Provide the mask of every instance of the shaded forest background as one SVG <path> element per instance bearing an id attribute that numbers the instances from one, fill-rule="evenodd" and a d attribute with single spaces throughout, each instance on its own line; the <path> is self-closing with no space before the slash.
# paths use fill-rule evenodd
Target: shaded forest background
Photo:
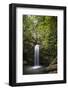
<path id="1" fill-rule="evenodd" d="M 23 66 L 33 66 L 34 64 L 34 46 L 37 44 L 41 45 L 40 46 L 40 65 L 44 66 L 51 69 L 51 67 L 56 69 L 55 70 L 56 72 L 57 68 L 57 17 L 55 16 L 45 16 L 29 15 L 23 15 Z"/>

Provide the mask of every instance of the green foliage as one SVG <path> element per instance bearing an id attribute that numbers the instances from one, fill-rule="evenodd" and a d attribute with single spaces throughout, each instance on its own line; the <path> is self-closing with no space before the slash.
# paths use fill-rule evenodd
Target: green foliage
<path id="1" fill-rule="evenodd" d="M 33 15 L 23 15 L 23 48 L 24 46 L 23 50 L 24 56 L 24 61 L 28 62 L 26 63 L 32 65 L 33 65 L 34 61 L 34 47 L 36 43 L 37 45 L 37 42 L 40 46 L 40 64 L 47 66 L 53 61 L 54 63 L 54 59 L 57 64 L 56 56 L 57 58 L 57 17 L 55 16 L 39 16 L 35 15 L 37 16 Z"/>

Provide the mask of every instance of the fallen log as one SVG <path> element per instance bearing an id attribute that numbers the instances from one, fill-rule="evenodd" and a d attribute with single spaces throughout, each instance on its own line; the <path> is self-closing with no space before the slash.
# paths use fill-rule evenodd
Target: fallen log
<path id="1" fill-rule="evenodd" d="M 48 65 L 50 66 L 46 67 L 46 71 L 52 71 L 57 70 L 57 64 L 52 64 L 54 65 Z"/>

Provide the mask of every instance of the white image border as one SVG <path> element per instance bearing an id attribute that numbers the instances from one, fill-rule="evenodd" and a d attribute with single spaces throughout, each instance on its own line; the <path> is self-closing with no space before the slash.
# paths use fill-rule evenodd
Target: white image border
<path id="1" fill-rule="evenodd" d="M 47 81 L 52 81 L 63 80 L 63 66 L 64 68 L 63 63 L 63 36 L 64 38 L 63 33 L 63 21 L 64 23 L 63 19 L 64 21 L 63 16 L 63 10 L 58 10 L 44 9 L 36 9 L 32 8 L 34 9 L 28 8 L 16 8 L 16 83 L 21 83 L 32 82 Z M 57 66 L 58 70 L 58 73 L 54 74 L 45 74 L 31 75 L 24 75 L 22 74 L 23 70 L 23 65 L 22 67 L 23 63 L 23 45 L 22 40 L 23 42 L 23 35 L 22 37 L 23 33 L 23 20 L 22 16 L 25 14 L 26 15 L 37 15 L 52 16 L 57 16 L 57 45 L 58 43 L 57 48 L 57 58 L 58 62 Z"/>

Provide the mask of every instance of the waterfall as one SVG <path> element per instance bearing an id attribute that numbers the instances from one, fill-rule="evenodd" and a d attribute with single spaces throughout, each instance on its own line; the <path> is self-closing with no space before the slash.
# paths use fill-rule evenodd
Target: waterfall
<path id="1" fill-rule="evenodd" d="M 39 45 L 37 43 L 34 48 L 34 66 L 39 66 Z"/>

